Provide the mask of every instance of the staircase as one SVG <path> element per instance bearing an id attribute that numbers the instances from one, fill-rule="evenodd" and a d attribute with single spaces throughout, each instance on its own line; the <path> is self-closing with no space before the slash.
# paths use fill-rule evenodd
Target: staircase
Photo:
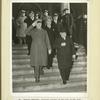
<path id="1" fill-rule="evenodd" d="M 26 46 L 13 45 L 12 50 L 12 78 L 13 92 L 86 92 L 87 82 L 87 60 L 84 47 L 80 45 L 77 52 L 78 56 L 77 60 L 75 60 L 71 71 L 69 80 L 67 84 L 63 86 L 60 75 L 58 68 L 57 60 L 58 59 L 54 58 L 53 63 L 53 68 L 49 69 L 44 68 L 44 75 L 41 75 L 40 81 L 39 83 L 35 83 L 34 77 L 34 73 L 33 69 L 30 65 L 30 56 L 27 55 L 27 46 L 25 45 Z"/>

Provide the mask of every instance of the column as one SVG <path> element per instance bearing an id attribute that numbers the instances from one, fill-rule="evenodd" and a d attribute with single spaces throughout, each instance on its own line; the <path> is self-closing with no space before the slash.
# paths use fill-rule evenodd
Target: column
<path id="1" fill-rule="evenodd" d="M 68 8 L 70 13 L 70 3 L 62 3 L 61 6 L 61 11 L 62 13 L 63 9 Z"/>

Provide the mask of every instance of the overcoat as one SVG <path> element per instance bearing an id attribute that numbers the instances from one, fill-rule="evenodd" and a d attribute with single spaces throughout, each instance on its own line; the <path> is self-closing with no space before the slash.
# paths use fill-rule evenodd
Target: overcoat
<path id="1" fill-rule="evenodd" d="M 56 39 L 55 44 L 56 45 L 54 45 L 57 50 L 57 57 L 58 63 L 58 67 L 61 68 L 71 67 L 72 65 L 72 56 L 75 52 L 73 43 L 70 37 L 66 37 L 66 39 L 65 40 L 59 36 L 60 37 Z M 61 46 L 61 43 L 66 43 L 66 46 Z"/>
<path id="2" fill-rule="evenodd" d="M 16 21 L 17 25 L 16 36 L 19 37 L 26 37 L 25 30 L 27 29 L 27 25 L 24 21 L 26 17 L 19 17 Z"/>
<path id="3" fill-rule="evenodd" d="M 72 14 L 67 14 L 63 16 L 62 17 L 62 22 L 63 26 L 66 30 L 66 32 L 68 35 L 72 35 L 73 31 L 74 22 Z"/>
<path id="4" fill-rule="evenodd" d="M 55 35 L 55 39 L 56 38 L 59 36 L 60 26 L 60 22 L 55 23 L 53 20 L 51 25 Z"/>
<path id="5" fill-rule="evenodd" d="M 36 28 L 34 29 L 28 34 L 31 35 L 32 39 L 31 49 L 30 54 L 30 60 L 31 66 L 46 66 L 47 64 L 47 54 L 49 49 L 51 49 L 51 47 L 47 32 L 48 31 L 46 31 L 43 29 L 38 29 Z"/>

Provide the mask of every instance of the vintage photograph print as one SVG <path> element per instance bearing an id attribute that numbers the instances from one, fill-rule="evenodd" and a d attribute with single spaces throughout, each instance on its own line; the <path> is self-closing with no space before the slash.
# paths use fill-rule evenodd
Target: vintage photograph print
<path id="1" fill-rule="evenodd" d="M 11 18 L 12 26 L 12 59 L 12 91 L 13 93 L 38 92 L 55 92 L 70 93 L 74 92 L 75 93 L 79 92 L 82 93 L 86 93 L 87 91 L 87 20 L 88 16 L 87 11 L 87 3 L 34 3 L 26 2 L 21 3 L 13 2 L 12 5 L 12 20 Z"/>

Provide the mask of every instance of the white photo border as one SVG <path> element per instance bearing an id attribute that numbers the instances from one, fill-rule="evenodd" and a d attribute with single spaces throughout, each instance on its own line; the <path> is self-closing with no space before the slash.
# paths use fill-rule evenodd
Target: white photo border
<path id="1" fill-rule="evenodd" d="M 88 98 L 88 92 L 89 76 L 88 74 L 89 70 L 89 59 L 88 61 L 89 55 L 89 39 L 90 41 L 89 34 L 89 16 L 90 18 L 89 13 L 89 1 L 85 0 L 65 0 L 67 1 L 63 0 L 59 0 L 59 2 L 56 0 L 51 0 L 47 2 L 47 0 L 43 0 L 39 1 L 40 0 L 33 0 L 35 1 L 31 0 L 12 0 L 10 3 L 10 20 L 9 18 L 10 22 L 10 45 L 11 43 L 10 48 L 10 55 L 11 53 L 10 58 L 10 72 L 11 70 L 10 75 L 10 91 L 11 95 L 15 98 L 29 98 L 27 97 L 32 98 L 66 98 L 71 97 L 69 98 L 73 97 L 71 98 L 77 97 L 82 98 Z M 11 20 L 12 18 L 12 4 L 14 3 L 87 3 L 87 13 L 88 17 L 87 20 L 87 91 L 84 93 L 79 92 L 75 93 L 77 92 L 65 93 L 60 93 L 56 92 L 58 93 L 53 92 L 55 93 L 52 92 L 48 93 L 50 92 L 45 93 L 47 92 L 27 92 L 23 93 L 25 92 L 14 93 L 12 89 L 13 89 L 12 86 L 12 26 L 11 28 L 12 24 Z M 85 100 L 87 99 L 83 99 Z"/>

